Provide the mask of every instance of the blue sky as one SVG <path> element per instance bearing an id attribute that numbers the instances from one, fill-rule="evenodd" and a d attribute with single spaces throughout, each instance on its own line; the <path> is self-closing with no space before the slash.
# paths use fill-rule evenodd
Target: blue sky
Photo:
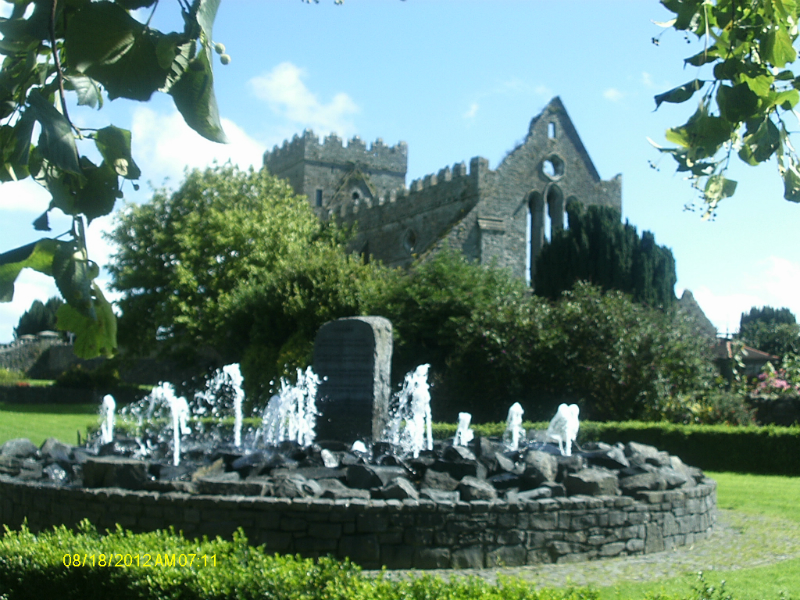
<path id="1" fill-rule="evenodd" d="M 602 178 L 623 175 L 623 216 L 640 229 L 654 231 L 657 242 L 671 248 L 677 261 L 678 294 L 688 287 L 720 331 L 735 331 L 741 312 L 755 305 L 786 306 L 800 315 L 800 256 L 795 233 L 800 220 L 800 206 L 786 202 L 774 163 L 755 168 L 736 164 L 729 175 L 740 182 L 736 195 L 724 203 L 715 222 L 701 221 L 700 213 L 683 210 L 697 198 L 667 158 L 662 159 L 646 138 L 663 143 L 665 128 L 685 122 L 695 105 L 665 105 L 655 113 L 653 96 L 696 77 L 695 68 L 683 69 L 683 59 L 698 50 L 680 35 L 667 30 L 656 46 L 650 40 L 663 31 L 651 21 L 666 21 L 670 15 L 656 0 L 350 0 L 337 7 L 332 0 L 307 5 L 299 0 L 223 0 L 215 25 L 214 40 L 225 44 L 233 63 L 215 65 L 216 91 L 223 123 L 232 143 L 221 147 L 205 141 L 185 126 L 168 97 L 161 95 L 144 105 L 116 99 L 99 111 L 74 107 L 69 115 L 82 126 L 101 126 L 110 122 L 133 131 L 133 154 L 144 174 L 140 192 L 126 188 L 126 199 L 140 203 L 150 197 L 148 184 L 178 186 L 185 167 L 203 167 L 215 159 L 260 166 L 263 151 L 310 127 L 321 136 L 333 131 L 347 140 L 356 134 L 368 143 L 380 137 L 389 145 L 405 140 L 409 150 L 408 186 L 412 180 L 477 155 L 488 158 L 493 169 L 525 134 L 530 122 L 554 95 L 560 96 Z M 1 249 L 9 249 L 38 239 L 30 223 L 47 207 L 47 195 L 30 182 L 0 185 Z M 0 342 L 11 341 L 18 318 L 36 298 L 45 300 L 56 291 L 49 279 L 27 270 L 19 277 L 14 302 L 0 305 Z M 113 221 L 105 217 L 90 225 L 90 254 L 103 265 L 110 250 L 100 235 Z M 161 2 L 153 23 L 163 28 L 177 28 L 175 3 Z M 68 228 L 68 221 L 51 217 L 55 234 Z"/>

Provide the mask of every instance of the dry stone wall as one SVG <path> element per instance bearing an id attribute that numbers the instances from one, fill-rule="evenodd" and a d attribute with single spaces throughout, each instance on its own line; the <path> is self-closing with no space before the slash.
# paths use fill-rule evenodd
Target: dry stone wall
<path id="1" fill-rule="evenodd" d="M 347 557 L 366 568 L 473 568 L 587 560 L 664 551 L 709 537 L 716 519 L 716 483 L 708 478 L 692 489 L 638 492 L 635 496 L 572 496 L 521 502 L 494 501 L 436 502 L 429 500 L 338 500 L 328 499 L 193 495 L 177 492 L 128 491 L 115 488 L 88 489 L 58 487 L 50 484 L 27 482 L 0 475 L 0 522 L 17 529 L 25 519 L 33 532 L 57 525 L 73 526 L 87 518 L 102 530 L 118 524 L 134 531 L 150 531 L 173 526 L 188 537 L 221 535 L 228 538 L 240 526 L 253 544 L 265 544 L 268 552 L 297 553 L 310 558 L 329 554 L 341 559 Z"/>

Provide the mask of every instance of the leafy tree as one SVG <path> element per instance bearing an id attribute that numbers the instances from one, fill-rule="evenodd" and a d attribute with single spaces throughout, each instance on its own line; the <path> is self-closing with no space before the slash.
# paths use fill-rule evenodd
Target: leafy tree
<path id="1" fill-rule="evenodd" d="M 617 291 L 602 292 L 598 287 L 579 282 L 556 303 L 541 330 L 549 332 L 549 337 L 535 349 L 545 367 L 539 370 L 548 377 L 542 384 L 556 391 L 570 391 L 583 399 L 587 418 L 614 420 L 642 419 L 662 419 L 676 399 L 687 401 L 695 394 L 708 390 L 714 381 L 715 370 L 712 364 L 711 347 L 706 337 L 697 333 L 697 325 L 688 314 L 676 306 L 664 310 L 652 309 L 632 301 L 631 297 Z"/>
<path id="2" fill-rule="evenodd" d="M 44 331 L 52 331 L 56 329 L 56 314 L 59 307 L 63 304 L 63 299 L 56 297 L 51 297 L 45 304 L 39 300 L 35 300 L 29 309 L 20 318 L 17 326 L 14 330 L 14 334 L 17 339 L 26 334 L 34 334 Z"/>
<path id="3" fill-rule="evenodd" d="M 0 255 L 0 301 L 12 301 L 16 277 L 23 268 L 31 268 L 53 277 L 66 302 L 58 311 L 58 327 L 76 332 L 75 352 L 84 358 L 113 354 L 116 347 L 116 318 L 95 280 L 100 270 L 86 252 L 86 223 L 111 212 L 122 193 L 120 179 L 137 180 L 141 174 L 131 154 L 131 132 L 110 125 L 98 130 L 79 129 L 69 117 L 68 106 L 102 107 L 104 97 L 148 101 L 155 91 L 169 93 L 189 126 L 208 139 L 225 142 L 213 90 L 212 49 L 225 52 L 221 45 L 213 43 L 212 26 L 220 0 L 182 0 L 178 2 L 185 26 L 182 32 L 164 33 L 139 22 L 130 15 L 131 10 L 158 6 L 158 0 L 14 0 L 11 17 L 0 21 L 0 54 L 5 55 L 0 72 L 0 182 L 31 177 L 48 190 L 52 198 L 47 211 L 33 222 L 36 230 L 49 230 L 47 214 L 56 208 L 73 217 L 72 229 L 54 238 L 45 238 Z M 92 142 L 103 160 L 98 166 L 80 152 Z M 37 141 L 31 140 L 36 123 L 42 130 Z M 222 53 L 223 64 L 231 59 Z"/>
<path id="4" fill-rule="evenodd" d="M 219 346 L 229 355 L 239 357 L 248 397 L 263 397 L 268 391 L 275 391 L 273 384 L 281 375 L 293 380 L 298 367 L 303 368 L 312 362 L 314 340 L 320 327 L 330 320 L 362 314 L 366 296 L 387 285 L 391 273 L 375 263 L 364 264 L 358 255 L 347 253 L 341 239 L 327 230 L 319 236 L 309 235 L 301 247 L 294 248 L 272 268 L 255 271 L 219 303 L 225 317 Z"/>
<path id="5" fill-rule="evenodd" d="M 702 91 L 698 109 L 683 125 L 669 129 L 665 137 L 675 147 L 658 149 L 674 158 L 679 172 L 686 172 L 705 203 L 705 218 L 713 216 L 722 200 L 735 194 L 736 182 L 724 176 L 734 152 L 746 164 L 755 166 L 775 158 L 779 173 L 784 183 L 784 198 L 794 202 L 800 201 L 800 160 L 789 139 L 792 126 L 785 122 L 800 100 L 800 79 L 790 67 L 798 56 L 793 44 L 797 41 L 800 6 L 795 0 L 661 0 L 662 5 L 675 14 L 675 18 L 661 25 L 694 37 L 703 42 L 703 50 L 686 59 L 685 64 L 702 69 L 695 78 L 676 88 L 655 96 L 657 108 L 663 103 L 683 103 Z"/>
<path id="6" fill-rule="evenodd" d="M 398 384 L 407 372 L 422 364 L 431 363 L 430 379 L 434 387 L 433 418 L 454 421 L 459 411 L 471 412 L 476 422 L 503 419 L 510 403 L 504 401 L 524 393 L 529 378 L 530 350 L 542 320 L 539 313 L 548 309 L 546 303 L 539 299 L 530 300 L 526 284 L 506 271 L 470 263 L 457 251 L 443 251 L 416 265 L 408 272 L 394 271 L 387 275 L 388 280 L 365 296 L 362 313 L 386 316 L 393 323 L 394 339 L 392 378 Z"/>
<path id="7" fill-rule="evenodd" d="M 788 354 L 800 354 L 800 326 L 796 321 L 795 315 L 787 308 L 777 309 L 767 306 L 762 308 L 752 307 L 749 313 L 742 313 L 737 338 L 747 345 L 780 357 L 784 357 Z"/>
<path id="8" fill-rule="evenodd" d="M 132 349 L 147 352 L 158 338 L 173 353 L 185 348 L 191 356 L 196 349 L 219 341 L 219 329 L 226 322 L 230 296 L 238 286 L 263 272 L 281 268 L 307 251 L 308 244 L 321 234 L 323 227 L 303 199 L 295 196 L 289 185 L 264 171 L 246 170 L 227 164 L 188 172 L 179 189 L 171 194 L 166 190 L 157 191 L 149 203 L 128 205 L 116 215 L 115 228 L 106 238 L 117 246 L 108 268 L 112 278 L 111 287 L 123 294 L 118 304 L 122 310 L 120 340 Z"/>
<path id="9" fill-rule="evenodd" d="M 535 294 L 556 300 L 563 291 L 569 290 L 579 281 L 587 281 L 606 290 L 618 290 L 632 295 L 634 300 L 653 306 L 667 306 L 675 302 L 674 287 L 676 282 L 675 263 L 672 253 L 668 248 L 656 245 L 652 232 L 646 231 L 639 237 L 636 228 L 626 221 L 623 225 L 619 212 L 610 207 L 590 206 L 585 210 L 580 203 L 570 202 L 567 207 L 569 227 L 559 232 L 542 250 L 537 258 L 534 288 Z"/>

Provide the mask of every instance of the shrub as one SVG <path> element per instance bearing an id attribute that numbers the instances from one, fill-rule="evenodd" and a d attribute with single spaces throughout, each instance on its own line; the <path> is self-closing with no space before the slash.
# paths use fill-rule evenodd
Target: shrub
<path id="1" fill-rule="evenodd" d="M 76 364 L 70 367 L 57 377 L 54 384 L 59 387 L 83 389 L 101 390 L 106 391 L 118 387 L 121 383 L 118 371 L 112 364 L 107 361 L 95 370 L 89 370 L 85 368 L 80 364 Z"/>
<path id="2" fill-rule="evenodd" d="M 678 307 L 662 310 L 649 308 L 635 302 L 627 295 L 614 291 L 603 293 L 599 288 L 579 282 L 572 291 L 565 293 L 549 314 L 549 318 L 541 330 L 548 333 L 536 350 L 540 364 L 539 371 L 548 387 L 554 391 L 569 391 L 585 400 L 581 404 L 584 416 L 600 420 L 660 420 L 669 416 L 675 402 L 711 388 L 715 373 L 711 360 L 711 345 L 705 337 L 697 334 L 697 326 L 688 314 Z"/>
<path id="3" fill-rule="evenodd" d="M 23 374 L 17 371 L 3 368 L 0 368 L 0 385 L 4 385 L 15 384 L 19 383 L 24 378 Z"/>
<path id="4" fill-rule="evenodd" d="M 585 588 L 549 589 L 537 590 L 529 583 L 510 578 L 503 578 L 495 585 L 477 577 L 455 578 L 447 582 L 431 574 L 395 582 L 381 575 L 375 578 L 363 577 L 358 566 L 328 558 L 314 560 L 291 556 L 267 555 L 262 548 L 251 547 L 242 532 L 235 533 L 232 541 L 216 540 L 189 541 L 171 532 L 136 534 L 118 528 L 106 535 L 100 535 L 87 521 L 83 521 L 75 533 L 62 527 L 35 536 L 25 526 L 18 532 L 7 531 L 0 542 L 0 588 L 9 600 L 32 600 L 52 596 L 65 600 L 137 599 L 226 600 L 233 598 L 244 600 L 269 598 L 276 600 L 391 600 L 405 598 L 449 598 L 456 600 L 597 600 L 598 592 Z M 73 566 L 73 558 L 94 557 L 96 565 L 100 554 L 131 556 L 130 568 L 110 568 L 106 566 Z M 157 568 L 135 567 L 133 556 L 140 556 L 140 565 L 146 554 L 170 557 Z M 179 566 L 181 555 L 194 557 L 193 568 Z"/>

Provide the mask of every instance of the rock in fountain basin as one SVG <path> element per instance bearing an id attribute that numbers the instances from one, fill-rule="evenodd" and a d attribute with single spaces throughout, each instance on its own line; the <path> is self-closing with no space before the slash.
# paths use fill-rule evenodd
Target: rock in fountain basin
<path id="1" fill-rule="evenodd" d="M 592 442 L 571 457 L 561 456 L 554 445 L 537 443 L 517 452 L 507 451 L 499 440 L 476 438 L 466 448 L 436 441 L 433 451 L 422 451 L 418 457 L 406 460 L 394 457 L 388 444 L 375 445 L 372 462 L 335 444 L 326 449 L 316 444 L 305 448 L 285 442 L 278 451 L 268 450 L 246 454 L 233 449 L 213 451 L 198 462 L 186 460 L 178 467 L 162 462 L 141 460 L 123 456 L 95 456 L 87 449 L 74 447 L 49 439 L 40 449 L 24 440 L 11 440 L 0 448 L 0 473 L 30 480 L 50 481 L 57 484 L 92 488 L 117 487 L 134 490 L 175 491 L 197 494 L 220 494 L 249 496 L 396 499 L 423 497 L 442 499 L 440 492 L 448 492 L 447 501 L 496 498 L 510 501 L 558 496 L 588 496 L 627 495 L 635 497 L 641 492 L 692 488 L 704 479 L 701 470 L 684 465 L 680 459 L 649 446 L 633 443 L 613 446 Z M 118 440 L 116 448 L 127 447 Z M 297 485 L 286 484 L 289 478 Z"/>

